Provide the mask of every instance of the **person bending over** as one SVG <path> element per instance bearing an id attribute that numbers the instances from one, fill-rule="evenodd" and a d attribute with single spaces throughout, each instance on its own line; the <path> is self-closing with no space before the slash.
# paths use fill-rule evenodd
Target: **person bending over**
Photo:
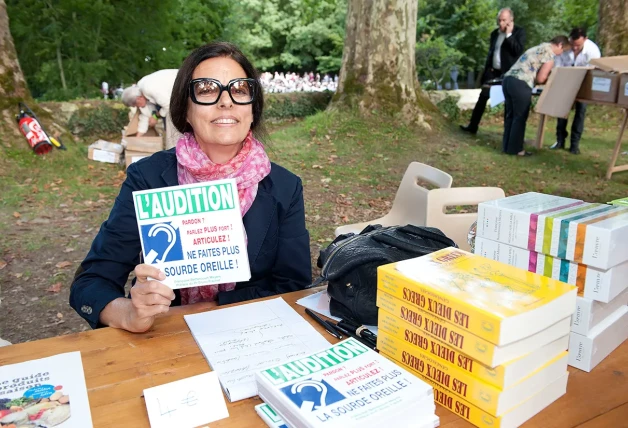
<path id="1" fill-rule="evenodd" d="M 531 104 L 532 89 L 537 84 L 545 83 L 554 65 L 554 58 L 571 48 L 568 38 L 564 36 L 556 36 L 548 43 L 543 43 L 527 50 L 504 76 L 503 83 L 503 89 L 505 101 L 504 131 L 502 145 L 502 151 L 511 155 L 528 156 L 532 154 L 523 150 L 525 130 Z"/>

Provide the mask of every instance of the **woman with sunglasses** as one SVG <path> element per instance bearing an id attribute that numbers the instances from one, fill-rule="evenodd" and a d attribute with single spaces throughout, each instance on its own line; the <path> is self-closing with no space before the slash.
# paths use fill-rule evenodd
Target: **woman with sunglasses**
<path id="1" fill-rule="evenodd" d="M 108 220 L 104 222 L 87 256 L 77 271 L 71 288 L 70 305 L 94 327 L 106 325 L 140 333 L 149 329 L 157 315 L 168 312 L 170 306 L 209 301 L 219 305 L 243 301 L 302 289 L 311 282 L 311 264 L 308 232 L 305 223 L 303 192 L 301 181 L 297 176 L 270 161 L 259 138 L 264 136 L 262 117 L 264 103 L 262 90 L 256 70 L 235 45 L 220 42 L 207 45 L 197 49 L 186 58 L 176 77 L 170 103 L 170 112 L 174 126 L 183 134 L 174 149 L 160 152 L 130 165 L 124 182 Z M 166 277 L 156 267 L 140 263 L 141 247 L 132 196 L 133 191 L 216 180 L 236 178 L 246 236 L 251 278 L 248 282 L 204 286 L 173 291 L 158 280 Z M 124 298 L 124 286 L 132 270 L 137 279 L 130 292 L 131 299 Z"/>

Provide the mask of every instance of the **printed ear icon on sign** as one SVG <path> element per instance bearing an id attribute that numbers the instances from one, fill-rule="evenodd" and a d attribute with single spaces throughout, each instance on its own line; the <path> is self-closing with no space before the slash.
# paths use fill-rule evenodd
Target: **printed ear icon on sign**
<path id="1" fill-rule="evenodd" d="M 179 229 L 177 224 L 165 223 L 156 223 L 141 226 L 141 231 L 145 254 L 145 263 L 151 264 L 183 260 L 183 253 Z"/>
<path id="2" fill-rule="evenodd" d="M 323 384 L 319 382 L 312 380 L 309 380 L 292 385 L 291 392 L 294 394 L 300 393 L 305 387 L 312 387 L 321 393 L 320 396 L 320 402 L 318 406 L 314 406 L 314 402 L 304 400 L 301 405 L 301 410 L 312 411 L 313 409 L 317 409 L 326 405 L 325 399 L 327 394 L 327 387 Z"/>
<path id="3" fill-rule="evenodd" d="M 154 237 L 158 233 L 162 232 L 166 233 L 167 238 L 168 246 L 165 250 L 161 258 L 154 261 L 159 262 L 164 262 L 166 259 L 168 254 L 177 241 L 177 236 L 176 232 L 172 226 L 168 224 L 156 224 L 151 227 L 148 233 L 148 237 Z"/>

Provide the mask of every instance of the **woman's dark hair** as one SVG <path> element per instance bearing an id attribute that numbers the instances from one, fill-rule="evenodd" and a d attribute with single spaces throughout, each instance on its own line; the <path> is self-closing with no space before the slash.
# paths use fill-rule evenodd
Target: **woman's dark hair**
<path id="1" fill-rule="evenodd" d="M 562 44 L 564 48 L 565 47 L 569 47 L 572 45 L 571 44 L 567 36 L 561 35 L 559 35 L 550 40 L 550 43 L 557 45 Z"/>
<path id="2" fill-rule="evenodd" d="M 192 79 L 193 72 L 200 63 L 208 59 L 220 57 L 228 57 L 237 62 L 243 69 L 247 77 L 255 79 L 254 92 L 254 100 L 252 104 L 253 121 L 251 127 L 257 139 L 262 139 L 266 134 L 263 126 L 262 119 L 264 103 L 262 87 L 257 70 L 238 48 L 233 44 L 226 42 L 213 42 L 196 49 L 185 59 L 177 74 L 172 91 L 170 103 L 170 114 L 175 128 L 181 133 L 193 131 L 187 120 L 189 89 L 189 83 Z"/>

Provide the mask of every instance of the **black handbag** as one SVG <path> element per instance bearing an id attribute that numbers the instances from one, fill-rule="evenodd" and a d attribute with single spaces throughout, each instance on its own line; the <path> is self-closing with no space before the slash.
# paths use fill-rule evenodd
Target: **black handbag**
<path id="1" fill-rule="evenodd" d="M 360 324 L 377 325 L 378 309 L 376 305 L 377 281 L 377 267 L 383 265 L 421 256 L 448 247 L 458 246 L 438 229 L 430 227 L 421 227 L 412 225 L 383 227 L 379 225 L 369 225 L 357 235 L 352 233 L 338 236 L 328 247 L 320 251 L 317 265 L 321 270 L 321 274 L 310 287 L 316 286 L 326 281 L 328 282 L 327 290 L 330 297 L 330 311 L 333 316 L 351 320 Z"/>

